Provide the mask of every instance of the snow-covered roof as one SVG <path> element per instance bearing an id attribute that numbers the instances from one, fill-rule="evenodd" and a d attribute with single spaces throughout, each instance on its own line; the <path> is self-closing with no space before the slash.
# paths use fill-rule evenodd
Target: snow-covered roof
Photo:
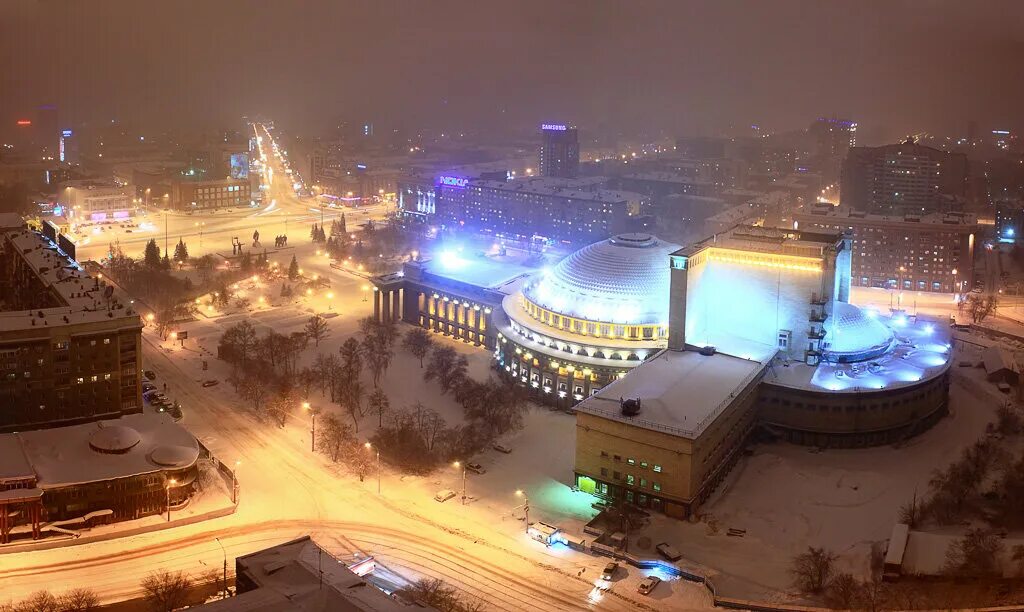
<path id="1" fill-rule="evenodd" d="M 19 480 L 34 478 L 35 474 L 24 453 L 20 439 L 14 434 L 0 435 L 0 485 L 6 481 Z"/>
<path id="2" fill-rule="evenodd" d="M 104 294 L 106 286 L 87 274 L 77 262 L 65 253 L 53 242 L 41 234 L 30 230 L 21 230 L 5 234 L 9 244 L 25 262 L 42 284 L 62 305 L 50 308 L 0 312 L 0 330 L 11 330 L 29 328 L 33 326 L 48 327 L 90 322 L 109 321 L 128 326 L 141 326 L 141 319 L 131 305 L 120 303 L 116 296 L 108 300 Z"/>
<path id="3" fill-rule="evenodd" d="M 584 247 L 565 258 L 553 268 L 534 277 L 524 290 L 525 297 L 537 305 L 553 312 L 590 321 L 618 324 L 657 325 L 666 324 L 668 320 L 670 278 L 669 255 L 680 247 L 647 234 L 623 234 Z"/>
<path id="4" fill-rule="evenodd" d="M 635 368 L 625 376 L 602 389 L 576 406 L 577 411 L 649 429 L 692 439 L 696 438 L 745 389 L 759 377 L 766 363 L 723 354 L 703 355 L 696 351 L 676 351 L 666 350 Z M 624 415 L 620 407 L 620 399 L 639 399 L 641 404 L 640 412 L 632 417 Z"/>
<path id="5" fill-rule="evenodd" d="M 16 444 L 24 451 L 25 462 L 38 479 L 38 487 L 44 490 L 82 483 L 100 481 L 187 467 L 198 459 L 199 445 L 195 437 L 165 414 L 132 414 L 116 419 L 64 427 L 0 435 L 0 470 L 10 471 L 6 461 L 9 457 L 15 457 L 13 449 Z M 173 457 L 169 457 L 165 447 L 174 447 Z M 172 459 L 173 466 L 166 463 Z"/>

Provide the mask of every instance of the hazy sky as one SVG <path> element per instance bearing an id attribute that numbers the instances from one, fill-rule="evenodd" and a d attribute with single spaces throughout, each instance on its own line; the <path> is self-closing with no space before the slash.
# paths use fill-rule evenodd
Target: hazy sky
<path id="1" fill-rule="evenodd" d="M 981 127 L 1024 127 L 1024 1 L 988 2 L 976 0 L 654 1 L 476 0 L 367 0 L 0 0 L 0 133 L 40 103 L 58 104 L 64 124 L 115 118 L 144 125 L 212 125 L 229 122 L 244 113 L 264 113 L 292 126 L 311 125 L 341 117 L 378 123 L 483 129 L 495 125 L 527 128 L 543 121 L 573 121 L 585 129 L 711 134 L 754 123 L 773 129 L 803 127 L 816 116 L 837 114 L 858 119 L 866 130 L 901 133 L 924 130 L 963 133 L 968 119 L 977 119 Z"/>

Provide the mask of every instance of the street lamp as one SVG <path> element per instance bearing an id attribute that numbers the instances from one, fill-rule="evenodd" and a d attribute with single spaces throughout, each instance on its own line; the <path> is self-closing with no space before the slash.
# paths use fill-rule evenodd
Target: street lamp
<path id="1" fill-rule="evenodd" d="M 362 286 L 363 297 L 362 301 L 366 303 L 367 299 L 369 288 L 366 284 Z"/>
<path id="2" fill-rule="evenodd" d="M 462 505 L 465 505 L 466 501 L 466 480 L 467 472 L 466 465 L 459 461 L 455 461 L 452 466 L 457 469 L 462 468 Z"/>
<path id="3" fill-rule="evenodd" d="M 223 555 L 223 588 L 224 596 L 226 599 L 228 593 L 227 582 L 227 571 L 226 550 L 219 537 L 215 537 L 215 539 L 222 549 Z"/>
<path id="4" fill-rule="evenodd" d="M 381 493 L 381 479 L 380 460 L 380 456 L 379 449 L 375 448 L 370 442 L 365 442 L 364 447 L 368 450 L 373 450 L 376 454 L 377 487 L 377 492 L 379 496 Z"/>
<path id="5" fill-rule="evenodd" d="M 167 521 L 170 522 L 171 518 L 170 491 L 171 486 L 176 484 L 176 479 L 171 479 L 167 481 L 166 492 Z"/>
<path id="6" fill-rule="evenodd" d="M 529 498 L 523 490 L 516 490 L 515 493 L 517 497 L 523 497 L 525 500 L 524 506 L 525 514 L 525 521 L 526 531 L 528 534 L 529 528 Z"/>
<path id="7" fill-rule="evenodd" d="M 302 405 L 303 410 L 308 411 L 311 416 L 311 452 L 315 452 L 315 422 L 316 412 L 311 406 L 309 402 L 303 402 Z"/>

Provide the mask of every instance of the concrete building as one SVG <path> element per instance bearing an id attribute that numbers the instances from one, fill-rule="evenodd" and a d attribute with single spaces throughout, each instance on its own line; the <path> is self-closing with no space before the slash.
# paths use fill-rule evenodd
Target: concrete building
<path id="1" fill-rule="evenodd" d="M 1024 238 L 1024 204 L 1024 199 L 1001 198 L 994 202 L 995 210 L 995 235 L 999 241 L 1004 242 L 1014 243 L 1019 239 Z"/>
<path id="2" fill-rule="evenodd" d="M 74 246 L 68 242 L 24 229 L 5 232 L 0 239 L 0 366 L 0 432 L 81 422 L 141 412 L 140 370 L 142 321 L 131 305 L 122 303 L 105 283 L 89 276 L 66 251 Z"/>
<path id="3" fill-rule="evenodd" d="M 438 180 L 436 199 L 436 223 L 445 231 L 471 231 L 519 241 L 553 241 L 574 244 L 588 243 L 630 230 L 648 213 L 650 199 L 640 194 L 603 188 L 606 179 L 600 177 L 581 179 L 557 179 L 538 177 L 503 180 L 470 179 L 452 176 L 440 176 Z"/>
<path id="4" fill-rule="evenodd" d="M 875 214 L 896 215 L 944 212 L 940 195 L 967 197 L 968 165 L 966 155 L 944 151 L 921 145 L 909 140 L 903 143 L 874 147 L 851 147 L 843 164 L 840 185 L 840 203 L 853 210 Z"/>
<path id="5" fill-rule="evenodd" d="M 850 247 L 842 235 L 784 231 L 740 225 L 730 231 L 672 253 L 667 350 L 657 353 L 577 405 L 575 480 L 577 488 L 607 499 L 620 499 L 682 518 L 691 517 L 735 462 L 749 435 L 757 426 L 772 435 L 814 445 L 859 446 L 887 443 L 920 433 L 947 412 L 950 337 L 943 327 L 900 314 L 887 320 L 849 304 Z"/>
<path id="6" fill-rule="evenodd" d="M 252 201 L 251 185 L 249 178 L 239 179 L 194 180 L 186 178 L 179 178 L 172 183 L 169 198 L 170 207 L 176 210 L 185 211 L 197 211 L 224 208 L 235 208 L 248 207 Z M 159 204 L 160 200 L 156 198 L 153 203 Z"/>
<path id="7" fill-rule="evenodd" d="M 66 218 L 75 222 L 96 222 L 112 220 L 126 219 L 135 213 L 137 207 L 133 201 L 133 188 L 111 181 L 82 180 L 62 183 L 57 191 L 57 202 L 66 212 Z"/>
<path id="8" fill-rule="evenodd" d="M 541 177 L 573 178 L 577 177 L 579 172 L 580 156 L 577 127 L 560 124 L 542 124 L 541 131 L 543 140 L 540 148 L 539 159 L 539 169 Z"/>
<path id="9" fill-rule="evenodd" d="M 839 178 L 841 165 L 851 147 L 855 148 L 858 124 L 848 119 L 820 117 L 807 129 L 814 142 L 814 162 L 827 181 L 834 181 Z"/>
<path id="10" fill-rule="evenodd" d="M 100 524 L 135 519 L 185 507 L 194 493 L 201 447 L 195 437 L 165 414 L 133 414 L 117 419 L 32 431 L 0 434 L 0 544 L 17 539 L 38 539 L 50 534 L 66 535 Z"/>
<path id="11" fill-rule="evenodd" d="M 792 215 L 794 227 L 807 231 L 842 232 L 851 238 L 852 263 L 851 282 L 856 286 L 949 293 L 961 292 L 973 287 L 973 277 L 975 242 L 980 231 L 976 216 L 963 213 L 893 216 L 872 215 L 826 204 L 813 206 Z"/>
<path id="12" fill-rule="evenodd" d="M 303 537 L 257 552 L 237 557 L 235 561 L 236 596 L 195 607 L 206 612 L 394 612 L 408 610 L 434 610 L 434 608 L 410 602 L 384 592 L 370 583 L 307 536 Z"/>

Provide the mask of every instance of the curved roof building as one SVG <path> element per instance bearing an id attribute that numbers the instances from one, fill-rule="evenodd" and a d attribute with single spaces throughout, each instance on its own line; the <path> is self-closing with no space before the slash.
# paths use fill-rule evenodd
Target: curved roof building
<path id="1" fill-rule="evenodd" d="M 670 280 L 669 254 L 680 247 L 647 234 L 630 233 L 620 235 L 592 244 L 573 253 L 553 267 L 530 278 L 521 289 L 505 297 L 502 303 L 503 317 L 496 322 L 498 337 L 495 356 L 506 373 L 535 388 L 564 397 L 571 394 L 577 401 L 619 377 L 665 346 L 667 336 Z"/>

